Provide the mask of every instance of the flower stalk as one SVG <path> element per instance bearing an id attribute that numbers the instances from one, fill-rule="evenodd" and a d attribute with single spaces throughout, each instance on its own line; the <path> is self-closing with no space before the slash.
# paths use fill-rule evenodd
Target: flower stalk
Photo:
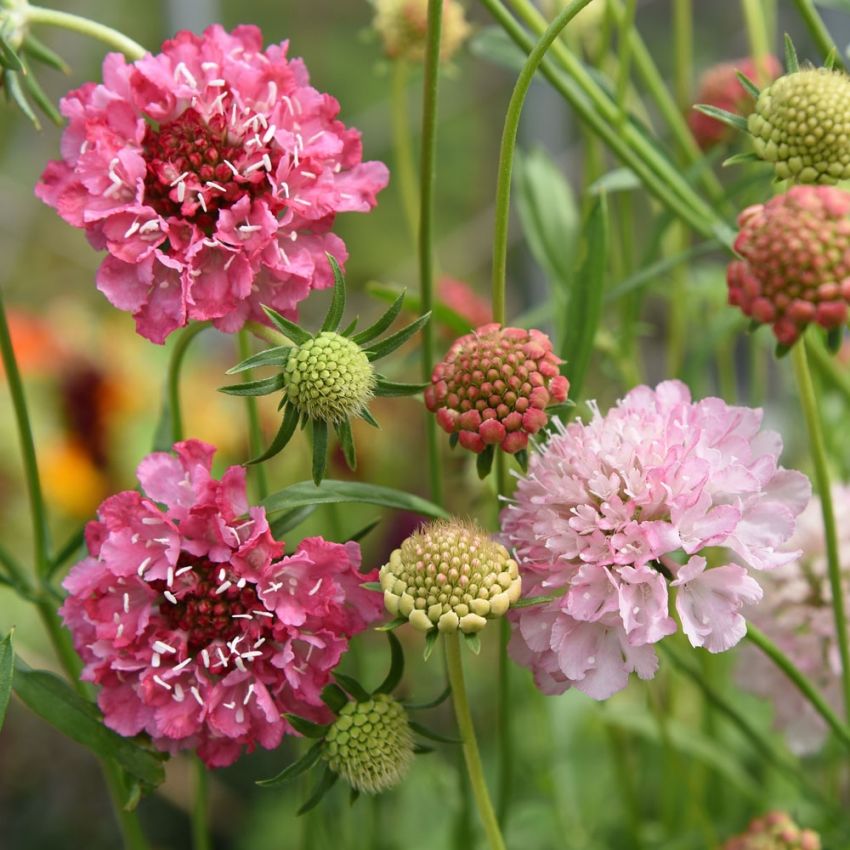
<path id="1" fill-rule="evenodd" d="M 136 60 L 144 56 L 147 51 L 144 47 L 127 36 L 112 28 L 78 15 L 53 9 L 27 5 L 24 12 L 26 22 L 30 24 L 42 24 L 51 25 L 88 36 L 105 44 L 123 53 L 131 60 Z"/>

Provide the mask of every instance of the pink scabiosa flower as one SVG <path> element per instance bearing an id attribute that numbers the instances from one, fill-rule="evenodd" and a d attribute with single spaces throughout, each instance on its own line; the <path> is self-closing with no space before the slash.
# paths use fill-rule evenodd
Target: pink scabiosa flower
<path id="1" fill-rule="evenodd" d="M 832 608 L 820 500 L 814 497 L 799 519 L 796 532 L 785 547 L 799 556 L 763 576 L 764 599 L 752 615 L 752 620 L 818 688 L 839 712 L 842 704 L 840 684 L 841 666 Z M 822 719 L 779 669 L 751 647 L 746 647 L 741 659 L 739 685 L 769 700 L 773 706 L 776 725 L 783 730 L 791 749 L 801 755 L 816 752 L 825 741 L 827 730 Z M 846 523 L 838 523 L 839 549 L 845 556 L 843 575 L 845 609 L 850 608 L 850 561 L 846 560 L 850 547 L 850 529 Z M 842 517 L 850 515 L 850 485 L 834 485 L 831 491 L 836 515 Z"/>
<path id="2" fill-rule="evenodd" d="M 761 588 L 747 569 L 768 570 L 794 559 L 795 553 L 780 549 L 794 531 L 795 521 L 811 494 L 806 476 L 777 466 L 782 442 L 776 433 L 760 430 L 762 415 L 758 410 L 730 406 L 716 397 L 693 403 L 685 384 L 670 380 L 655 387 L 638 386 L 603 417 L 596 408 L 591 422 L 563 425 L 530 459 L 528 476 L 520 478 L 513 500 L 502 513 L 503 541 L 517 553 L 525 596 L 560 594 L 546 605 L 526 607 L 511 615 L 515 627 L 511 647 L 514 659 L 531 667 L 538 685 L 545 693 L 560 693 L 573 685 L 596 699 L 605 699 L 625 686 L 631 671 L 643 678 L 654 677 L 658 663 L 653 644 L 677 629 L 668 612 L 670 587 L 686 634 L 692 644 L 716 653 L 733 647 L 747 631 L 740 608 L 761 598 Z"/>
<path id="3" fill-rule="evenodd" d="M 740 230 L 733 247 L 742 259 L 731 262 L 727 272 L 730 304 L 738 307 L 756 322 L 770 324 L 780 345 L 791 347 L 810 323 L 815 323 L 830 331 L 838 331 L 847 320 L 850 295 L 850 193 L 829 186 L 796 186 L 764 203 L 744 209 L 738 220 Z"/>
<path id="4" fill-rule="evenodd" d="M 436 414 L 439 425 L 465 448 L 479 454 L 487 452 L 491 459 L 495 445 L 510 454 L 526 449 L 529 437 L 542 429 L 548 421 L 546 406 L 566 401 L 569 383 L 559 372 L 560 359 L 554 354 L 549 338 L 540 331 L 501 326 L 497 323 L 489 323 L 456 340 L 442 361 L 432 371 L 431 385 L 424 392 L 426 407 Z"/>
<path id="5" fill-rule="evenodd" d="M 97 274 L 97 286 L 116 307 L 133 313 L 140 334 L 157 343 L 191 320 L 211 320 L 223 332 L 237 331 L 248 318 L 266 322 L 261 303 L 294 318 L 297 304 L 313 289 L 332 286 L 333 279 L 326 252 L 342 263 L 348 256 L 343 242 L 330 232 L 337 212 L 370 210 L 388 179 L 387 168 L 380 162 L 362 162 L 360 134 L 335 119 L 340 107 L 335 99 L 312 88 L 303 61 L 286 59 L 287 42 L 263 50 L 260 29 L 242 25 L 230 33 L 214 24 L 200 36 L 184 31 L 164 44 L 161 52 L 128 64 L 120 54 L 109 54 L 103 63 L 103 84 L 89 83 L 65 96 L 60 105 L 69 122 L 62 139 L 62 159 L 48 164 L 35 193 L 71 224 L 84 229 L 93 246 L 108 252 Z"/>
<path id="6" fill-rule="evenodd" d="M 246 504 L 244 468 L 232 466 L 219 481 L 210 475 L 214 447 L 192 440 L 174 445 L 175 454 L 153 453 L 140 462 L 137 475 L 143 491 L 124 491 L 105 500 L 86 534 L 89 555 L 73 568 L 63 584 L 69 594 L 60 612 L 85 663 L 82 678 L 101 686 L 98 701 L 108 726 L 124 736 L 147 733 L 161 750 L 195 749 L 209 767 L 230 765 L 245 748 L 276 747 L 290 727 L 281 714 L 292 713 L 321 722 L 329 716 L 320 695 L 352 637 L 377 618 L 382 607 L 381 595 L 360 585 L 378 573 L 360 574 L 360 548 L 352 542 L 342 545 L 315 538 L 304 540 L 292 555 L 283 557 L 283 545 L 271 536 L 264 509 Z"/>
<path id="7" fill-rule="evenodd" d="M 786 812 L 774 811 L 752 821 L 745 832 L 728 840 L 720 850 L 821 850 L 822 846 L 820 836 L 814 831 L 807 829 L 801 829 Z"/>

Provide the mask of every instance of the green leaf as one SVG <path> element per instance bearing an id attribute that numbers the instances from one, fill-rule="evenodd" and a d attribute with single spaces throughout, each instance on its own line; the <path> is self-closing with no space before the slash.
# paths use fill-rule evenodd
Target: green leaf
<path id="1" fill-rule="evenodd" d="M 826 347 L 830 353 L 835 354 L 840 350 L 844 337 L 843 327 L 829 329 L 826 334 Z"/>
<path id="2" fill-rule="evenodd" d="M 431 310 L 434 322 L 453 332 L 456 336 L 465 335 L 474 329 L 471 323 L 459 313 L 441 301 L 437 300 L 432 303 Z M 394 298 L 404 296 L 406 300 L 406 306 L 409 311 L 417 315 L 421 310 L 421 299 L 414 293 L 409 293 L 405 295 L 405 291 L 395 286 L 372 281 L 367 285 L 366 290 L 368 294 L 385 301 L 390 301 Z"/>
<path id="3" fill-rule="evenodd" d="M 463 637 L 466 645 L 474 655 L 479 655 L 481 650 L 481 642 L 479 633 L 463 633 Z"/>
<path id="4" fill-rule="evenodd" d="M 364 589 L 379 592 L 383 590 L 379 581 L 370 581 L 368 582 L 363 582 L 360 586 Z"/>
<path id="5" fill-rule="evenodd" d="M 322 725 L 293 714 L 287 714 L 283 715 L 292 727 L 300 734 L 305 737 L 317 739 L 325 737 L 330 725 Z"/>
<path id="6" fill-rule="evenodd" d="M 391 632 L 386 632 L 390 645 L 391 661 L 390 668 L 386 677 L 379 687 L 376 689 L 375 693 L 379 693 L 390 694 L 397 686 L 401 680 L 404 670 L 404 654 L 402 646 L 397 637 Z"/>
<path id="7" fill-rule="evenodd" d="M 269 307 L 261 305 L 263 310 L 274 325 L 281 333 L 297 345 L 302 345 L 310 339 L 311 335 L 296 324 Z"/>
<path id="8" fill-rule="evenodd" d="M 2 730 L 12 689 L 14 676 L 14 657 L 13 640 L 14 628 L 0 642 L 0 730 Z"/>
<path id="9" fill-rule="evenodd" d="M 755 162 L 764 162 L 758 155 L 753 152 L 742 152 L 731 156 L 724 160 L 722 164 L 723 167 L 727 167 L 733 165 L 750 163 Z"/>
<path id="10" fill-rule="evenodd" d="M 285 768 L 277 775 L 268 779 L 256 781 L 256 784 L 263 787 L 271 787 L 282 784 L 295 778 L 306 772 L 314 766 L 320 759 L 324 741 L 320 741 L 315 744 L 299 759 Z"/>
<path id="11" fill-rule="evenodd" d="M 263 462 L 278 454 L 288 444 L 295 432 L 299 415 L 297 409 L 293 404 L 288 404 L 285 409 L 279 430 L 269 447 L 259 456 L 248 461 L 246 465 L 251 465 Z"/>
<path id="12" fill-rule="evenodd" d="M 374 396 L 385 397 L 410 396 L 421 392 L 431 383 L 402 383 L 392 382 L 380 375 L 377 375 L 377 381 L 374 392 Z"/>
<path id="13" fill-rule="evenodd" d="M 784 39 L 786 73 L 795 73 L 799 71 L 799 62 L 796 50 L 792 40 L 789 34 L 785 32 Z"/>
<path id="14" fill-rule="evenodd" d="M 607 201 L 602 195 L 592 205 L 584 231 L 584 259 L 570 296 L 569 308 L 562 337 L 561 356 L 567 361 L 565 369 L 571 385 L 569 394 L 574 400 L 580 398 L 583 385 L 593 350 L 597 330 L 601 317 L 605 285 L 605 276 L 608 259 L 608 240 Z"/>
<path id="15" fill-rule="evenodd" d="M 417 755 L 424 754 L 428 754 L 434 752 L 435 748 L 420 744 L 415 744 L 413 748 L 413 752 Z"/>
<path id="16" fill-rule="evenodd" d="M 25 61 L 22 59 L 25 69 L 25 73 L 22 78 L 25 87 L 28 93 L 37 105 L 55 125 L 61 127 L 64 123 L 64 119 L 53 102 L 45 92 Z"/>
<path id="17" fill-rule="evenodd" d="M 356 327 L 358 321 L 358 317 L 355 317 L 340 333 L 342 336 L 349 337 L 352 333 Z"/>
<path id="18" fill-rule="evenodd" d="M 356 470 L 356 451 L 350 422 L 347 418 L 335 423 L 334 427 L 348 467 L 352 470 Z"/>
<path id="19" fill-rule="evenodd" d="M 408 622 L 407 618 L 397 616 L 390 621 L 374 628 L 374 631 L 381 632 L 389 632 L 407 623 Z"/>
<path id="20" fill-rule="evenodd" d="M 346 291 L 345 282 L 336 259 L 330 253 L 326 252 L 326 256 L 331 267 L 334 279 L 334 287 L 332 301 L 327 314 L 320 330 L 321 332 L 336 331 L 339 327 L 345 310 L 346 300 Z"/>
<path id="21" fill-rule="evenodd" d="M 312 448 L 312 478 L 315 485 L 318 486 L 324 477 L 327 465 L 328 435 L 328 426 L 326 421 L 322 420 L 314 420 L 312 424 L 313 450 Z"/>
<path id="22" fill-rule="evenodd" d="M 474 55 L 517 73 L 523 69 L 527 58 L 524 52 L 512 42 L 510 38 L 499 26 L 489 26 L 478 31 L 469 43 L 470 52 Z"/>
<path id="23" fill-rule="evenodd" d="M 425 710 L 434 708 L 445 702 L 451 693 L 451 686 L 447 685 L 445 689 L 441 692 L 439 696 L 433 700 L 425 703 L 413 704 L 404 703 L 405 707 L 408 711 L 421 710 Z"/>
<path id="24" fill-rule="evenodd" d="M 324 688 L 321 695 L 322 700 L 335 714 L 339 714 L 341 710 L 349 701 L 347 694 L 336 684 L 331 683 Z"/>
<path id="25" fill-rule="evenodd" d="M 824 60 L 824 67 L 830 70 L 834 70 L 838 61 L 838 57 L 836 47 L 834 46 L 830 48 L 830 49 Z"/>
<path id="26" fill-rule="evenodd" d="M 371 362 L 384 357 L 397 349 L 406 342 L 416 333 L 429 321 L 431 315 L 430 312 L 425 314 L 395 333 L 370 347 L 366 353 L 368 358 Z"/>
<path id="27" fill-rule="evenodd" d="M 429 501 L 409 493 L 387 487 L 360 482 L 326 479 L 317 488 L 310 482 L 300 482 L 268 496 L 261 504 L 270 512 L 310 505 L 341 503 L 362 503 L 415 512 L 433 518 L 448 518 L 449 514 L 444 509 Z"/>
<path id="28" fill-rule="evenodd" d="M 258 396 L 270 394 L 283 389 L 286 384 L 286 375 L 282 373 L 271 377 L 222 387 L 219 388 L 219 392 L 236 396 Z"/>
<path id="29" fill-rule="evenodd" d="M 227 370 L 226 375 L 234 374 L 254 368 L 272 365 L 279 366 L 285 366 L 288 359 L 289 352 L 292 350 L 292 346 L 281 345 L 266 349 L 251 356 Z"/>
<path id="30" fill-rule="evenodd" d="M 52 559 L 48 567 L 47 574 L 48 578 L 52 577 L 64 564 L 75 556 L 82 548 L 85 544 L 85 533 L 86 525 L 84 524 L 77 529 L 68 539 L 58 552 Z"/>
<path id="31" fill-rule="evenodd" d="M 334 673 L 333 675 L 338 684 L 354 698 L 358 702 L 365 702 L 369 700 L 371 696 L 368 691 L 359 684 L 353 677 L 340 673 Z"/>
<path id="32" fill-rule="evenodd" d="M 360 796 L 360 791 L 355 788 L 351 787 L 349 794 L 349 805 L 352 806 L 356 803 Z"/>
<path id="33" fill-rule="evenodd" d="M 338 776 L 327 767 L 325 772 L 309 799 L 298 809 L 297 815 L 300 816 L 306 813 L 318 805 L 318 804 L 330 788 L 336 783 Z"/>
<path id="34" fill-rule="evenodd" d="M 736 75 L 739 82 L 744 89 L 753 99 L 757 100 L 761 92 L 761 91 L 757 84 L 740 71 L 736 71 Z"/>
<path id="35" fill-rule="evenodd" d="M 409 721 L 409 725 L 411 729 L 418 734 L 431 740 L 443 743 L 452 744 L 462 744 L 463 742 L 459 739 L 449 738 L 431 730 L 416 721 Z"/>
<path id="36" fill-rule="evenodd" d="M 391 326 L 401 311 L 405 298 L 406 290 L 402 290 L 397 296 L 387 311 L 372 325 L 352 337 L 352 340 L 359 345 L 369 342 L 377 337 Z M 368 287 L 366 291 L 371 291 Z"/>
<path id="37" fill-rule="evenodd" d="M 286 512 L 269 523 L 272 536 L 278 539 L 297 526 L 315 512 L 317 505 L 305 505 Z"/>
<path id="38" fill-rule="evenodd" d="M 523 472 L 527 472 L 529 456 L 527 449 L 521 449 L 514 453 L 514 457 L 518 465 Z M 565 407 L 563 404 L 549 408 L 549 416 L 559 415 L 559 407 Z"/>
<path id="39" fill-rule="evenodd" d="M 514 172 L 517 206 L 526 242 L 534 258 L 554 285 L 565 292 L 573 276 L 573 262 L 580 218 L 572 189 L 559 168 L 543 148 L 537 148 L 517 156 Z"/>
<path id="40" fill-rule="evenodd" d="M 491 444 L 487 446 L 483 451 L 477 454 L 476 459 L 476 468 L 479 479 L 483 480 L 488 476 L 492 468 L 495 455 L 495 446 Z"/>
<path id="41" fill-rule="evenodd" d="M 6 70 L 3 74 L 3 81 L 8 96 L 18 107 L 21 111 L 31 122 L 36 130 L 41 130 L 41 124 L 26 97 L 20 83 L 20 72 Z"/>
<path id="42" fill-rule="evenodd" d="M 18 55 L 4 36 L 0 33 L 0 66 L 7 70 L 14 72 L 19 72 L 23 71 L 23 66 Z"/>
<path id="43" fill-rule="evenodd" d="M 747 120 L 741 116 L 720 108 L 707 104 L 695 104 L 693 108 L 698 111 L 735 129 L 746 133 L 748 130 Z"/>
<path id="44" fill-rule="evenodd" d="M 347 538 L 347 542 L 359 542 L 363 539 L 380 524 L 382 518 L 377 518 L 369 523 Z"/>
<path id="45" fill-rule="evenodd" d="M 560 597 L 557 595 L 539 595 L 537 596 L 531 596 L 522 598 L 510 605 L 511 609 L 523 608 L 546 604 Z"/>
<path id="46" fill-rule="evenodd" d="M 380 429 L 380 425 L 366 406 L 358 414 L 360 418 L 361 418 L 373 427 Z"/>
<path id="47" fill-rule="evenodd" d="M 22 45 L 23 50 L 32 58 L 57 70 L 66 74 L 70 74 L 70 68 L 66 62 L 56 53 L 33 35 L 29 32 L 24 39 Z"/>
<path id="48" fill-rule="evenodd" d="M 435 627 L 425 634 L 425 645 L 423 651 L 423 660 L 427 662 L 431 656 L 438 640 L 440 633 Z"/>
<path id="49" fill-rule="evenodd" d="M 63 680 L 51 673 L 32 669 L 20 659 L 16 657 L 13 687 L 16 694 L 32 711 L 71 739 L 89 748 L 99 756 L 114 760 L 129 774 L 151 788 L 158 786 L 164 779 L 164 770 L 161 758 L 128 738 L 122 737 L 107 727 L 96 705 L 82 698 Z"/>
<path id="50" fill-rule="evenodd" d="M 631 191 L 638 189 L 642 186 L 641 181 L 631 169 L 624 167 L 613 169 L 605 173 L 590 185 L 587 190 L 589 194 L 594 195 Z"/>
<path id="51" fill-rule="evenodd" d="M 782 343 L 777 342 L 775 348 L 774 352 L 777 359 L 781 359 L 787 356 L 792 346 Z"/>

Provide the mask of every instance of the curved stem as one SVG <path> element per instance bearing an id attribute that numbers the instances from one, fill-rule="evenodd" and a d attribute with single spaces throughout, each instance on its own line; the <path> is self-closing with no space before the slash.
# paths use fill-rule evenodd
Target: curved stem
<path id="1" fill-rule="evenodd" d="M 816 8 L 813 0 L 794 0 L 794 4 L 807 27 L 813 40 L 821 51 L 824 58 L 832 52 L 835 57 L 835 64 L 846 71 L 847 67 L 842 57 L 842 53 L 836 46 Z"/>
<path id="2" fill-rule="evenodd" d="M 779 667 L 811 704 L 813 708 L 817 711 L 846 747 L 850 748 L 850 729 L 844 725 L 820 693 L 811 682 L 773 642 L 756 627 L 751 623 L 747 623 L 747 638 L 761 650 Z"/>
<path id="3" fill-rule="evenodd" d="M 171 353 L 166 375 L 167 397 L 171 419 L 172 442 L 177 442 L 184 439 L 184 432 L 179 390 L 182 366 L 189 346 L 193 339 L 210 325 L 207 321 L 191 324 L 182 331 Z"/>
<path id="4" fill-rule="evenodd" d="M 419 241 L 418 247 L 419 261 L 421 309 L 424 313 L 432 310 L 434 281 L 433 234 L 434 216 L 434 195 L 436 168 L 436 141 L 439 63 L 440 59 L 440 42 L 443 6 L 442 0 L 428 0 L 428 32 L 424 76 L 420 178 Z M 436 418 L 426 412 L 426 428 L 431 498 L 439 504 L 442 500 L 443 487 Z M 435 330 L 433 322 L 427 322 L 422 331 L 422 375 L 424 381 L 430 382 L 435 354 Z"/>
<path id="5" fill-rule="evenodd" d="M 249 435 L 249 442 L 251 457 L 259 457 L 263 451 L 263 437 L 260 423 L 258 406 L 256 396 L 245 396 L 245 404 L 248 421 Z M 265 470 L 262 463 L 252 465 L 251 470 L 253 474 L 257 497 L 260 501 L 268 495 L 268 484 Z M 252 354 L 247 330 L 241 330 L 238 335 L 238 349 L 240 359 L 246 359 Z M 247 370 L 243 373 L 243 381 L 248 382 L 252 380 L 252 370 Z"/>
<path id="6" fill-rule="evenodd" d="M 505 850 L 505 846 L 485 782 L 483 770 L 466 692 L 460 652 L 459 635 L 455 633 L 446 633 L 443 637 L 445 643 L 447 667 L 458 726 L 463 742 L 463 749 L 469 778 L 473 793 L 491 850 Z"/>
<path id="7" fill-rule="evenodd" d="M 212 846 L 211 837 L 209 831 L 208 806 L 208 773 L 205 765 L 197 756 L 193 754 L 192 763 L 194 771 L 194 803 L 192 811 L 192 844 L 193 850 L 211 850 Z"/>
<path id="8" fill-rule="evenodd" d="M 801 339 L 792 349 L 792 359 L 808 433 L 816 486 L 821 502 L 827 560 L 837 641 L 842 667 L 842 680 L 845 715 L 850 723 L 850 649 L 848 645 L 848 633 L 844 607 L 844 592 L 842 584 L 838 541 L 820 409 L 808 365 L 806 339 Z"/>
<path id="9" fill-rule="evenodd" d="M 415 243 L 418 226 L 419 204 L 416 172 L 414 160 L 408 109 L 407 93 L 410 74 L 410 65 L 403 59 L 396 59 L 392 65 L 392 81 L 391 104 L 392 130 L 396 170 L 402 206 L 411 236 Z"/>
<path id="10" fill-rule="evenodd" d="M 123 53 L 131 60 L 137 60 L 147 53 L 144 47 L 121 33 L 109 27 L 80 16 L 69 13 L 37 6 L 25 6 L 24 14 L 27 24 L 44 24 L 56 26 L 92 37 Z"/>

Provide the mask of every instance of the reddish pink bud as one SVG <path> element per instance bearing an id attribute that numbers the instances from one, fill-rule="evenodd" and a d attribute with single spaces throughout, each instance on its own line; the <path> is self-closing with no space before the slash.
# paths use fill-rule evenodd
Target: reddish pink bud
<path id="1" fill-rule="evenodd" d="M 511 454 L 515 453 L 526 448 L 528 444 L 528 434 L 522 431 L 516 431 L 507 434 L 501 445 L 502 450 Z"/>
<path id="2" fill-rule="evenodd" d="M 531 408 L 522 416 L 522 423 L 524 430 L 531 434 L 534 434 L 544 427 L 548 419 L 543 409 Z"/>
<path id="3" fill-rule="evenodd" d="M 500 444 L 506 435 L 506 430 L 504 425 L 496 419 L 488 419 L 480 426 L 479 433 L 485 444 Z"/>
<path id="4" fill-rule="evenodd" d="M 446 408 L 440 408 L 436 414 L 437 422 L 443 430 L 450 434 L 457 430 L 459 415 L 457 411 Z"/>
<path id="5" fill-rule="evenodd" d="M 476 453 L 480 453 L 485 447 L 485 443 L 479 434 L 469 431 L 459 431 L 459 442 L 461 446 Z"/>
<path id="6" fill-rule="evenodd" d="M 459 418 L 460 428 L 465 431 L 477 431 L 481 423 L 482 419 L 480 413 L 474 409 L 461 414 Z"/>

